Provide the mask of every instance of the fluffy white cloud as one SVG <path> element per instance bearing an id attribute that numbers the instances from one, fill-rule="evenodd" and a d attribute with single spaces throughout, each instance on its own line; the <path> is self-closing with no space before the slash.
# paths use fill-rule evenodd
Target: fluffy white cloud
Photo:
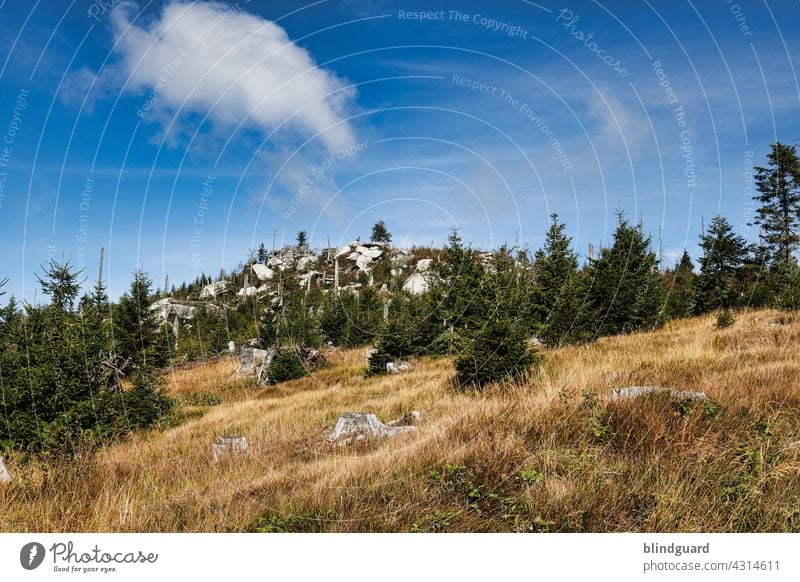
<path id="1" fill-rule="evenodd" d="M 187 3 L 176 1 L 166 5 L 159 17 L 149 20 L 133 19 L 137 6 L 127 2 L 117 6 L 112 14 L 117 62 L 98 79 L 100 85 L 111 83 L 144 97 L 139 114 L 164 119 L 165 115 L 200 113 L 208 116 L 217 125 L 228 128 L 243 122 L 266 133 L 278 128 L 284 135 L 287 130 L 304 139 L 320 134 L 317 139 L 330 150 L 337 150 L 354 142 L 351 126 L 345 121 L 345 112 L 351 104 L 355 93 L 340 77 L 317 66 L 310 54 L 290 40 L 285 30 L 273 22 L 241 10 L 239 6 L 208 2 Z"/>

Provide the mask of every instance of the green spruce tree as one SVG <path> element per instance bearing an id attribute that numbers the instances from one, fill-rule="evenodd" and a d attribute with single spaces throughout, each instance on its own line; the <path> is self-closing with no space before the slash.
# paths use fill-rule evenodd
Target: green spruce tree
<path id="1" fill-rule="evenodd" d="M 566 225 L 558 222 L 558 216 L 553 213 L 543 248 L 536 252 L 534 257 L 533 320 L 536 324 L 534 329 L 542 343 L 553 346 L 591 340 L 592 332 L 592 323 L 595 319 L 587 294 L 588 289 L 585 278 L 579 270 L 577 253 L 571 248 L 571 240 L 566 234 Z"/>
<path id="2" fill-rule="evenodd" d="M 679 261 L 674 268 L 664 274 L 665 284 L 667 290 L 667 301 L 665 311 L 667 317 L 671 319 L 684 318 L 692 314 L 695 304 L 695 280 L 694 265 L 688 252 L 684 250 Z"/>
<path id="3" fill-rule="evenodd" d="M 589 266 L 588 275 L 591 282 L 590 299 L 598 318 L 597 332 L 601 335 L 610 335 L 657 328 L 664 320 L 665 289 L 658 272 L 655 253 L 651 249 L 651 239 L 643 234 L 641 225 L 632 226 L 621 211 L 613 238 L 613 244 L 601 250 L 599 258 Z"/>
<path id="4" fill-rule="evenodd" d="M 458 230 L 452 229 L 441 255 L 441 261 L 432 265 L 432 292 L 439 302 L 436 311 L 442 319 L 445 334 L 442 339 L 448 344 L 447 351 L 457 353 L 461 348 L 459 338 L 466 338 L 477 332 L 483 325 L 485 317 L 489 310 L 489 298 L 486 287 L 488 283 L 484 269 L 471 248 L 465 245 Z"/>
<path id="5" fill-rule="evenodd" d="M 129 361 L 132 368 L 144 370 L 163 367 L 168 363 L 169 354 L 164 352 L 159 342 L 159 328 L 156 314 L 151 310 L 152 300 L 152 282 L 149 276 L 141 270 L 133 272 L 133 277 L 128 291 L 121 297 L 117 306 L 111 310 L 114 335 L 114 352 L 123 362 Z"/>
<path id="6" fill-rule="evenodd" d="M 529 331 L 522 307 L 530 296 L 530 291 L 524 283 L 522 268 L 513 258 L 508 248 L 502 247 L 492 255 L 491 267 L 483 273 L 482 288 L 488 299 L 479 304 L 486 310 L 472 322 L 477 325 L 477 329 L 467 328 L 460 339 L 460 351 L 454 362 L 457 373 L 457 381 L 460 386 L 482 387 L 488 383 L 506 379 L 515 380 L 525 375 L 537 358 L 529 343 Z"/>
<path id="7" fill-rule="evenodd" d="M 727 219 L 718 214 L 713 217 L 707 229 L 700 236 L 700 245 L 702 252 L 700 259 L 700 271 L 696 279 L 695 298 L 697 313 L 704 313 L 718 309 L 731 309 L 741 306 L 745 298 L 744 271 L 750 251 L 750 247 L 743 237 L 736 235 Z"/>
<path id="8" fill-rule="evenodd" d="M 371 241 L 378 243 L 390 243 L 392 238 L 390 233 L 384 221 L 380 220 L 373 225 L 371 235 Z"/>
<path id="9" fill-rule="evenodd" d="M 753 198 L 761 204 L 756 210 L 754 223 L 760 227 L 761 246 L 759 250 L 762 258 L 771 268 L 790 267 L 797 263 L 794 254 L 800 244 L 800 160 L 794 147 L 777 142 L 771 146 L 767 166 L 755 166 L 755 184 L 759 194 Z"/>

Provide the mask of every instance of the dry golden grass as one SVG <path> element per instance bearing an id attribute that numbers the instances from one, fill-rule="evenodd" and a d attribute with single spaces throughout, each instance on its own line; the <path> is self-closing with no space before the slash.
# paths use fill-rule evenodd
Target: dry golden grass
<path id="1" fill-rule="evenodd" d="M 451 390 L 452 367 L 447 360 L 420 360 L 410 372 L 399 376 L 364 378 L 364 349 L 328 353 L 330 366 L 307 378 L 263 390 L 230 378 L 237 364 L 229 358 L 168 374 L 169 392 L 179 400 L 178 427 L 142 433 L 65 466 L 11 458 L 8 467 L 17 480 L 0 489 L 0 531 L 797 531 L 800 527 L 800 450 L 788 446 L 800 436 L 800 320 L 773 311 L 742 313 L 733 327 L 715 331 L 712 316 L 676 322 L 655 333 L 606 338 L 592 345 L 547 351 L 542 367 L 523 385 L 493 387 L 481 394 L 465 394 Z M 391 440 L 335 449 L 320 443 L 320 431 L 346 411 L 373 412 L 386 422 L 414 409 L 424 414 L 417 431 Z M 706 392 L 711 403 L 679 401 L 664 393 L 617 402 L 608 400 L 613 387 L 652 385 Z M 244 434 L 252 445 L 246 455 L 214 464 L 210 446 L 216 435 Z"/>

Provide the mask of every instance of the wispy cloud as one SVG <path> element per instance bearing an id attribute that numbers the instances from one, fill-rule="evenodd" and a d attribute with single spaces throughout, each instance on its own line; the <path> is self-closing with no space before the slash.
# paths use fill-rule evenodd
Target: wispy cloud
<path id="1" fill-rule="evenodd" d="M 347 110 L 354 104 L 355 92 L 344 79 L 318 66 L 307 51 L 290 40 L 285 30 L 273 21 L 242 11 L 239 7 L 210 2 L 188 3 L 176 1 L 167 4 L 159 16 L 147 21 L 136 17 L 137 6 L 125 1 L 114 9 L 111 16 L 116 61 L 98 74 L 82 69 L 71 76 L 67 97 L 94 84 L 94 96 L 101 97 L 120 91 L 139 95 L 143 99 L 138 111 L 143 118 L 170 124 L 177 118 L 187 118 L 194 114 L 208 117 L 215 125 L 227 131 L 240 126 L 256 129 L 266 134 L 274 131 L 281 137 L 293 136 L 307 139 L 319 135 L 319 142 L 331 152 L 354 142 L 353 131 L 346 119 Z"/>

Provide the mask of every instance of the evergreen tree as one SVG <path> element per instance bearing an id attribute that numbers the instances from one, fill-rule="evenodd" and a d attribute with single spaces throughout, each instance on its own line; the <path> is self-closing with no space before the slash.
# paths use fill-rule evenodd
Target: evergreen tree
<path id="1" fill-rule="evenodd" d="M 457 373 L 457 381 L 461 386 L 472 385 L 480 388 L 487 383 L 507 379 L 516 379 L 524 375 L 535 361 L 535 356 L 529 345 L 529 334 L 524 316 L 524 303 L 531 294 L 524 284 L 521 270 L 507 248 L 503 247 L 493 254 L 490 269 L 484 272 L 481 287 L 489 300 L 477 304 L 485 310 L 471 322 L 474 327 L 459 328 L 461 336 L 458 341 L 459 351 L 454 363 Z"/>
<path id="2" fill-rule="evenodd" d="M 380 334 L 380 340 L 375 344 L 376 352 L 370 356 L 370 372 L 378 374 L 386 372 L 386 363 L 400 359 L 425 355 L 439 355 L 441 348 L 440 340 L 442 329 L 436 311 L 436 305 L 430 294 L 413 295 L 399 290 L 392 299 L 389 319 Z"/>
<path id="3" fill-rule="evenodd" d="M 667 317 L 671 319 L 688 317 L 694 310 L 695 279 L 694 266 L 690 256 L 685 249 L 680 259 L 674 269 L 665 273 L 665 284 L 668 290 L 667 302 L 665 310 Z"/>
<path id="4" fill-rule="evenodd" d="M 260 264 L 265 264 L 267 261 L 267 257 L 268 253 L 263 243 L 262 242 L 259 246 L 257 253 L 257 262 Z"/>
<path id="5" fill-rule="evenodd" d="M 476 333 L 466 341 L 461 352 L 457 356 L 454 363 L 457 374 L 456 380 L 460 387 L 472 386 L 480 388 L 488 383 L 508 379 L 515 380 L 525 375 L 536 360 L 535 355 L 529 346 L 526 331 L 508 313 L 497 310 L 493 313 Z"/>
<path id="6" fill-rule="evenodd" d="M 318 320 L 312 313 L 312 307 L 304 290 L 299 285 L 295 268 L 290 268 L 280 272 L 279 287 L 279 298 L 278 302 L 268 307 L 263 318 L 260 331 L 261 342 L 264 347 L 317 347 L 321 344 L 322 336 Z"/>
<path id="7" fill-rule="evenodd" d="M 540 340 L 549 345 L 558 345 L 585 341 L 591 338 L 591 306 L 587 300 L 587 287 L 584 278 L 579 271 L 577 254 L 570 248 L 571 240 L 566 234 L 565 224 L 558 222 L 558 216 L 553 213 L 543 248 L 536 252 L 534 262 L 533 314 L 534 328 Z"/>
<path id="8" fill-rule="evenodd" d="M 458 337 L 467 337 L 480 329 L 489 310 L 489 297 L 485 288 L 487 284 L 484 268 L 477 259 L 473 250 L 465 245 L 458 230 L 453 229 L 448 238 L 448 242 L 442 251 L 441 262 L 432 265 L 432 291 L 438 299 L 437 312 L 442 318 L 444 327 L 450 339 L 444 338 L 449 345 L 448 351 L 454 352 L 459 350 Z"/>
<path id="9" fill-rule="evenodd" d="M 320 326 L 323 338 L 326 342 L 330 342 L 337 346 L 341 346 L 348 315 L 340 297 L 350 295 L 349 291 L 338 294 L 331 288 L 323 296 L 320 317 Z"/>
<path id="10" fill-rule="evenodd" d="M 781 309 L 794 310 L 800 309 L 800 267 L 794 265 L 786 268 L 781 278 L 783 284 L 777 291 L 776 305 Z"/>
<path id="11" fill-rule="evenodd" d="M 64 312 L 70 311 L 74 306 L 75 300 L 79 294 L 81 283 L 78 279 L 83 270 L 73 271 L 68 261 L 62 264 L 52 259 L 42 268 L 44 272 L 44 277 L 36 276 L 43 293 L 51 297 L 52 305 Z"/>
<path id="12" fill-rule="evenodd" d="M 121 297 L 116 309 L 112 310 L 115 354 L 123 361 L 130 360 L 132 366 L 143 370 L 162 367 L 167 364 L 168 356 L 159 346 L 159 331 L 156 316 L 150 308 L 152 304 L 151 292 L 152 282 L 148 275 L 140 270 L 133 272 L 133 278 L 128 291 Z"/>
<path id="13" fill-rule="evenodd" d="M 789 146 L 779 142 L 771 145 L 771 151 L 768 155 L 767 167 L 755 166 L 755 180 L 756 188 L 760 193 L 753 198 L 760 203 L 753 223 L 760 226 L 761 245 L 760 253 L 767 264 L 773 267 L 782 265 L 787 266 L 795 264 L 794 253 L 800 244 L 800 159 L 797 154 L 795 146 Z"/>
<path id="14" fill-rule="evenodd" d="M 269 369 L 269 382 L 275 384 L 286 381 L 292 380 L 306 376 L 309 372 L 304 357 L 304 350 L 292 347 L 293 348 L 283 348 L 276 351 Z"/>
<path id="15" fill-rule="evenodd" d="M 654 328 L 663 323 L 665 290 L 656 268 L 656 255 L 651 251 L 651 239 L 643 234 L 641 226 L 632 226 L 620 211 L 612 245 L 601 250 L 599 258 L 591 264 L 588 273 L 591 283 L 590 298 L 599 318 L 598 331 L 600 335 L 610 335 Z"/>
<path id="16" fill-rule="evenodd" d="M 110 334 L 99 306 L 90 300 L 85 305 L 85 310 L 79 314 L 72 308 L 79 288 L 76 271 L 52 261 L 40 279 L 42 290 L 52 297 L 51 305 L 26 305 L 24 315 L 13 300 L 0 312 L 0 382 L 4 412 L 0 417 L 0 447 L 39 451 L 74 452 L 84 445 L 92 445 L 149 425 L 167 410 L 169 403 L 159 388 L 157 377 L 138 374 L 129 378 L 132 386 L 123 389 L 112 370 Z"/>
<path id="17" fill-rule="evenodd" d="M 305 230 L 300 230 L 297 234 L 297 247 L 302 250 L 308 248 L 308 243 L 307 234 Z"/>
<path id="18" fill-rule="evenodd" d="M 696 312 L 702 313 L 721 308 L 727 310 L 741 305 L 745 289 L 743 283 L 744 270 L 750 249 L 745 239 L 735 234 L 731 225 L 723 216 L 717 214 L 713 218 L 708 228 L 700 237 L 700 246 L 703 252 L 700 261 L 700 272 L 696 280 Z"/>
<path id="19" fill-rule="evenodd" d="M 366 345 L 375 342 L 379 335 L 383 324 L 383 304 L 375 289 L 371 287 L 365 287 L 351 295 L 349 305 L 345 303 L 347 315 L 344 331 L 344 339 L 345 345 L 352 346 Z"/>
<path id="20" fill-rule="evenodd" d="M 371 235 L 371 241 L 378 243 L 387 243 L 387 244 L 391 242 L 391 234 L 388 230 L 384 221 L 382 219 L 373 225 Z"/>

